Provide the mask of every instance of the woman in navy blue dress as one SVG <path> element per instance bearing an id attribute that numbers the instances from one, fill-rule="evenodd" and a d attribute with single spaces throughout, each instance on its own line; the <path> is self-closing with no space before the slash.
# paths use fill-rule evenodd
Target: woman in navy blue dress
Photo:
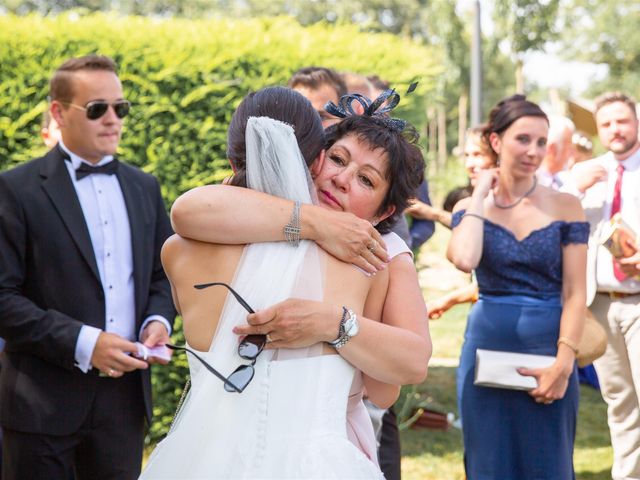
<path id="1" fill-rule="evenodd" d="M 540 108 L 519 94 L 500 102 L 491 112 L 485 134 L 491 146 L 499 157 L 499 167 L 481 172 L 472 196 L 459 202 L 454 209 L 452 237 L 448 249 L 448 257 L 459 269 L 469 272 L 475 269 L 481 297 L 470 312 L 457 377 L 459 407 L 462 419 L 465 454 L 465 468 L 469 480 L 566 480 L 575 478 L 572 459 L 579 395 L 575 359 L 584 321 L 586 248 L 588 229 L 580 203 L 575 197 L 537 185 L 535 172 L 545 155 L 548 119 Z M 473 384 L 477 348 L 555 356 L 555 362 L 548 368 L 519 370 L 520 374 L 534 376 L 538 386 L 529 392 L 477 386 Z"/>

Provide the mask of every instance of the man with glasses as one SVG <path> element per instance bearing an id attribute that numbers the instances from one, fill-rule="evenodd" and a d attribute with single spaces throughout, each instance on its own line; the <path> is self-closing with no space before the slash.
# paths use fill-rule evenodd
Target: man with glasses
<path id="1" fill-rule="evenodd" d="M 60 127 L 62 139 L 46 155 L 0 175 L 0 334 L 7 342 L 0 378 L 0 420 L 5 434 L 3 479 L 66 478 L 73 469 L 76 480 L 110 478 L 137 479 L 141 465 L 145 417 L 150 420 L 151 408 L 149 364 L 159 362 L 158 358 L 136 358 L 140 342 L 149 348 L 167 343 L 175 313 L 169 286 L 160 262 L 160 248 L 172 231 L 156 179 L 114 158 L 120 139 L 123 120 L 131 108 L 123 93 L 114 62 L 106 57 L 91 55 L 66 61 L 54 74 L 50 82 L 51 114 Z"/>

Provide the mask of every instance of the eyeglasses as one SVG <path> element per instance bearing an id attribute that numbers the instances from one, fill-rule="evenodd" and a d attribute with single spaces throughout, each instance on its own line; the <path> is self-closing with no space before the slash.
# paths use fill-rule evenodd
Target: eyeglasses
<path id="1" fill-rule="evenodd" d="M 190 353 L 203 364 L 206 369 L 212 373 L 224 383 L 224 389 L 228 392 L 233 392 L 242 393 L 254 377 L 255 371 L 254 365 L 257 361 L 257 357 L 262 351 L 266 343 L 266 335 L 248 335 L 243 338 L 238 347 L 238 355 L 244 359 L 252 362 L 247 365 L 241 365 L 237 368 L 226 378 L 197 354 L 186 347 L 180 347 L 168 344 L 166 346 L 173 350 L 182 350 Z M 204 289 L 214 286 L 224 286 L 230 291 L 243 308 L 250 313 L 255 313 L 246 301 L 231 287 L 225 283 L 221 282 L 215 282 L 211 283 L 194 285 L 195 289 Z"/>
<path id="2" fill-rule="evenodd" d="M 78 105 L 70 102 L 62 102 L 62 103 L 84 111 L 86 112 L 86 117 L 90 120 L 96 120 L 102 117 L 108 110 L 109 106 L 113 107 L 116 116 L 121 119 L 128 115 L 131 105 L 130 101 L 124 100 L 120 100 L 113 103 L 110 103 L 100 100 L 88 102 L 85 106 Z"/>

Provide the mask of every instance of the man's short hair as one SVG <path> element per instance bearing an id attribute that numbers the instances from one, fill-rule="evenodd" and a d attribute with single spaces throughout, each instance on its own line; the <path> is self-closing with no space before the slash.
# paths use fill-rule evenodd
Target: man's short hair
<path id="1" fill-rule="evenodd" d="M 348 93 L 354 93 L 362 95 L 372 100 L 373 92 L 373 86 L 366 76 L 351 72 L 343 72 L 342 77 L 346 85 Z"/>
<path id="2" fill-rule="evenodd" d="M 627 105 L 632 111 L 634 115 L 637 119 L 636 103 L 634 99 L 630 96 L 622 92 L 618 91 L 614 91 L 610 92 L 606 92 L 602 94 L 595 99 L 595 104 L 594 117 L 601 108 L 607 105 L 612 103 L 621 102 Z"/>
<path id="3" fill-rule="evenodd" d="M 298 86 L 302 86 L 311 89 L 318 89 L 325 84 L 335 89 L 338 99 L 347 93 L 347 87 L 341 76 L 335 70 L 325 67 L 304 67 L 295 72 L 289 80 L 288 85 L 291 89 Z"/>
<path id="4" fill-rule="evenodd" d="M 92 54 L 81 57 L 72 58 L 64 62 L 54 73 L 50 81 L 50 100 L 57 100 L 63 102 L 70 102 L 73 97 L 73 84 L 72 77 L 74 73 L 82 70 L 97 71 L 107 71 L 117 73 L 117 67 L 115 62 L 109 57 Z"/>
<path id="5" fill-rule="evenodd" d="M 371 84 L 374 88 L 380 91 L 383 91 L 391 88 L 390 86 L 390 82 L 384 80 L 377 75 L 373 74 L 375 75 L 370 75 L 366 77 L 367 79 Z"/>

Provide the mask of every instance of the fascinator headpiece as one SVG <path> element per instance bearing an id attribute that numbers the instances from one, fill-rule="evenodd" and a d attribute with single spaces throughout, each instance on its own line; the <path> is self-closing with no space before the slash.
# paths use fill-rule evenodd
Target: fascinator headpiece
<path id="1" fill-rule="evenodd" d="M 387 89 L 380 94 L 374 101 L 360 94 L 346 94 L 341 97 L 337 105 L 331 101 L 326 104 L 324 108 L 330 114 L 336 117 L 343 118 L 360 115 L 354 110 L 354 102 L 360 104 L 363 110 L 362 116 L 368 116 L 378 119 L 387 125 L 391 129 L 399 132 L 403 131 L 406 125 L 406 121 L 399 119 L 389 117 L 387 114 L 398 105 L 401 96 L 393 89 Z"/>

